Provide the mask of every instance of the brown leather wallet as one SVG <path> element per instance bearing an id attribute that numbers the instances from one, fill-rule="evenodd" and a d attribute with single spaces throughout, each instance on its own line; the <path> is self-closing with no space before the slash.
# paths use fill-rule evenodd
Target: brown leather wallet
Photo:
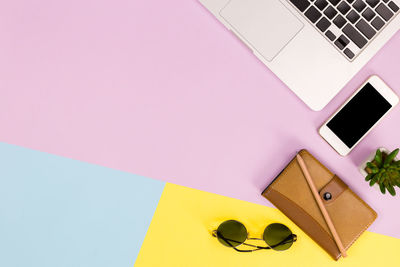
<path id="1" fill-rule="evenodd" d="M 295 157 L 286 167 L 261 194 L 271 202 L 306 233 L 328 253 L 336 260 L 340 259 L 341 254 L 328 227 L 309 186 Z M 306 149 L 299 152 L 309 171 L 311 176 L 336 229 L 346 251 L 364 231 L 370 226 L 377 216 L 376 212 L 361 199 L 338 177 L 330 171 L 317 160 Z"/>

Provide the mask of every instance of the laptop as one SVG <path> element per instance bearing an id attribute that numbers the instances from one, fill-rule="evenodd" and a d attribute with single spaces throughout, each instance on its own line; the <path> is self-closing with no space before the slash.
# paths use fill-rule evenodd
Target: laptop
<path id="1" fill-rule="evenodd" d="M 313 110 L 317 111 L 323 109 L 345 85 L 400 28 L 400 0 L 199 0 L 203 5 L 223 24 L 251 49 L 255 56 L 269 68 L 302 100 Z"/>

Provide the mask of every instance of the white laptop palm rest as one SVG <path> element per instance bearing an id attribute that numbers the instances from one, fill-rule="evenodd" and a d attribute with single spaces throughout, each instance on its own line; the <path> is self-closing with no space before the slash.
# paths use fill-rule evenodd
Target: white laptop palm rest
<path id="1" fill-rule="evenodd" d="M 328 104 L 332 99 L 345 85 L 400 28 L 399 10 L 400 0 L 253 0 L 199 0 L 203 5 L 224 25 L 242 40 L 264 64 L 274 72 L 291 90 L 313 110 L 320 110 Z"/>

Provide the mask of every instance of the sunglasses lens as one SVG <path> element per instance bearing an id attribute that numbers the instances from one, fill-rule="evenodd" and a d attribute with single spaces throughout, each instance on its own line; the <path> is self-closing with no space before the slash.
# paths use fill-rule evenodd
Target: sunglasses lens
<path id="1" fill-rule="evenodd" d="M 294 241 L 292 235 L 292 233 L 288 227 L 282 224 L 276 223 L 272 224 L 270 224 L 265 230 L 263 236 L 264 241 L 269 245 L 272 249 L 280 251 L 289 249 L 292 245 Z M 279 244 L 281 245 L 276 245 Z"/>
<path id="2" fill-rule="evenodd" d="M 238 246 L 243 243 L 244 243 L 247 238 L 247 231 L 244 225 L 241 223 L 237 221 L 233 220 L 223 222 L 218 228 L 217 231 L 217 237 L 220 242 L 221 243 L 226 246 L 230 247 L 234 247 Z"/>

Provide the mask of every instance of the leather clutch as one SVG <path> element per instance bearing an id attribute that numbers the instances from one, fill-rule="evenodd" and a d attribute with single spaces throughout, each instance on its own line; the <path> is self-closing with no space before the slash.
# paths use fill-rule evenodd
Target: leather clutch
<path id="1" fill-rule="evenodd" d="M 295 156 L 286 167 L 261 194 L 265 197 L 289 218 L 336 260 L 340 258 L 341 254 L 337 246 L 321 212 L 304 175 Z M 298 152 L 303 159 L 336 229 L 346 251 L 373 222 L 377 216 L 376 212 L 359 197 L 337 176 L 330 171 L 316 159 L 306 150 Z"/>

